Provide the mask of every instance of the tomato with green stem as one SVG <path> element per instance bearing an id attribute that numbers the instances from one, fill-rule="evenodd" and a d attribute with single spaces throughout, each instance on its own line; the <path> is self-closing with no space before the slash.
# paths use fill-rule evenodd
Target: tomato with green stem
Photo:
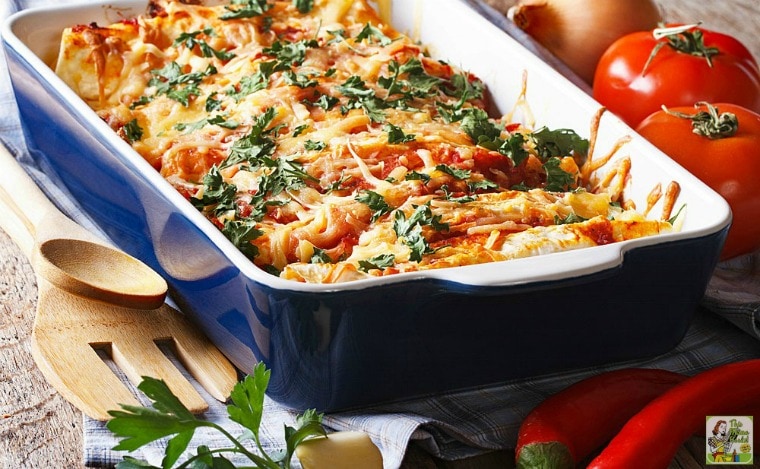
<path id="1" fill-rule="evenodd" d="M 760 248 L 760 160 L 760 114 L 738 105 L 727 103 L 712 104 L 701 102 L 692 107 L 664 108 L 646 118 L 636 129 L 640 134 L 726 199 L 732 211 L 733 219 L 721 256 L 723 260 L 752 252 Z"/>
<path id="2" fill-rule="evenodd" d="M 760 71 L 757 63 L 751 53 L 742 43 L 732 36 L 701 28 L 696 25 L 680 25 L 632 33 L 620 38 L 607 49 L 598 62 L 593 83 L 593 97 L 632 127 L 663 106 L 689 106 L 699 101 L 734 103 L 760 113 Z"/>

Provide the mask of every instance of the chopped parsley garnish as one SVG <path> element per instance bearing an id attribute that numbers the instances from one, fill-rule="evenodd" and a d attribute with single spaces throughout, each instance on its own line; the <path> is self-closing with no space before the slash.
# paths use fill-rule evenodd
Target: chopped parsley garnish
<path id="1" fill-rule="evenodd" d="M 423 181 L 424 184 L 426 184 L 430 181 L 431 177 L 427 174 L 415 171 L 411 171 L 406 174 L 405 179 L 406 180 L 419 180 Z"/>
<path id="2" fill-rule="evenodd" d="M 413 134 L 405 134 L 401 128 L 390 123 L 384 125 L 383 129 L 388 135 L 388 144 L 400 144 L 415 141 L 416 136 Z"/>
<path id="3" fill-rule="evenodd" d="M 573 153 L 580 157 L 586 157 L 589 147 L 589 141 L 581 137 L 574 131 L 570 129 L 562 129 L 550 130 L 545 127 L 543 127 L 538 130 L 531 133 L 531 138 L 535 143 L 538 154 L 544 159 L 561 156 L 567 156 Z"/>
<path id="4" fill-rule="evenodd" d="M 304 124 L 297 126 L 293 131 L 292 135 L 294 136 L 292 137 L 296 137 L 303 133 L 304 131 L 308 130 L 309 126 L 308 124 Z"/>
<path id="5" fill-rule="evenodd" d="M 355 200 L 368 206 L 373 212 L 371 220 L 373 222 L 391 211 L 393 209 L 387 203 L 382 195 L 370 190 L 364 190 L 355 196 Z"/>
<path id="6" fill-rule="evenodd" d="M 398 238 L 403 239 L 403 242 L 411 249 L 410 260 L 418 262 L 422 260 L 423 255 L 435 252 L 424 237 L 422 231 L 422 226 L 429 226 L 438 231 L 448 231 L 449 227 L 447 223 L 441 223 L 441 215 L 433 215 L 429 204 L 417 206 L 411 216 L 407 219 L 403 211 L 397 210 L 395 213 L 393 228 Z"/>
<path id="7" fill-rule="evenodd" d="M 395 254 L 381 254 L 365 260 L 361 260 L 358 262 L 360 271 L 367 272 L 370 270 L 376 269 L 381 270 L 385 268 L 393 266 L 395 262 Z"/>
<path id="8" fill-rule="evenodd" d="M 193 123 L 179 123 L 174 126 L 176 130 L 189 132 L 197 130 L 207 125 L 216 125 L 224 128 L 233 129 L 237 128 L 240 124 L 236 121 L 232 120 L 227 120 L 225 116 L 221 115 L 217 115 L 197 121 Z"/>
<path id="9" fill-rule="evenodd" d="M 490 150 L 494 150 L 511 159 L 515 166 L 520 164 L 530 155 L 525 148 L 528 139 L 533 142 L 546 175 L 545 190 L 555 192 L 570 190 L 575 185 L 575 176 L 563 170 L 560 166 L 560 157 L 573 154 L 582 158 L 586 156 L 589 144 L 588 140 L 581 138 L 572 130 L 566 129 L 550 130 L 545 127 L 527 135 L 517 132 L 505 139 L 501 137 L 501 127 L 493 122 L 484 110 L 477 108 L 464 108 L 449 112 L 444 108 L 439 108 L 443 113 L 445 119 L 461 120 L 461 127 L 476 144 Z M 512 188 L 518 190 L 528 190 L 523 186 L 519 185 Z"/>
<path id="10" fill-rule="evenodd" d="M 353 75 L 346 80 L 343 84 L 337 86 L 336 89 L 349 99 L 349 103 L 343 107 L 344 113 L 353 108 L 359 108 L 363 109 L 366 115 L 374 122 L 382 122 L 386 119 L 381 109 L 388 107 L 381 99 L 377 98 L 373 89 L 367 88 L 365 83 L 358 75 Z"/>
<path id="11" fill-rule="evenodd" d="M 296 42 L 282 41 L 276 41 L 269 47 L 263 49 L 263 53 L 275 59 L 275 63 L 274 70 L 279 71 L 289 70 L 291 66 L 301 65 L 305 59 L 306 51 L 310 48 L 318 48 L 318 43 L 315 39 L 309 40 L 301 40 Z"/>
<path id="12" fill-rule="evenodd" d="M 444 164 L 440 164 L 435 167 L 436 171 L 437 170 L 445 173 L 455 178 L 460 180 L 464 180 L 468 179 L 471 175 L 471 171 L 469 170 L 458 169 Z"/>
<path id="13" fill-rule="evenodd" d="M 123 128 L 124 129 L 124 133 L 130 144 L 141 139 L 143 135 L 143 129 L 139 125 L 137 119 L 133 119 L 126 123 Z"/>
<path id="14" fill-rule="evenodd" d="M 218 167 L 213 165 L 203 179 L 203 188 L 201 198 L 190 197 L 190 201 L 199 211 L 207 210 L 210 206 L 210 211 L 216 216 L 236 209 L 235 197 L 238 190 L 235 185 L 224 182 L 223 178 Z"/>
<path id="15" fill-rule="evenodd" d="M 369 23 L 366 23 L 364 27 L 356 37 L 355 39 L 359 42 L 365 40 L 374 40 L 378 42 L 382 46 L 388 45 L 393 41 L 385 35 L 380 29 Z"/>
<path id="16" fill-rule="evenodd" d="M 466 76 L 461 74 L 454 74 L 442 88 L 447 95 L 458 99 L 462 102 L 472 99 L 481 99 L 485 88 L 484 84 L 478 79 L 470 79 Z"/>
<path id="17" fill-rule="evenodd" d="M 224 20 L 250 18 L 260 16 L 272 7 L 267 0 L 231 0 L 229 6 L 225 6 L 226 12 L 220 16 L 220 19 Z M 232 8 L 238 6 L 241 8 Z"/>
<path id="18" fill-rule="evenodd" d="M 498 149 L 499 153 L 511 159 L 515 166 L 519 166 L 529 155 L 528 151 L 524 147 L 526 140 L 524 134 L 516 132 L 503 141 L 502 145 Z"/>
<path id="19" fill-rule="evenodd" d="M 342 42 L 346 40 L 346 35 L 345 37 L 346 31 L 343 29 L 340 29 L 336 30 L 328 31 L 326 32 L 334 37 L 328 41 L 328 44 L 330 44 Z"/>
<path id="20" fill-rule="evenodd" d="M 351 75 L 343 84 L 336 86 L 337 90 L 347 97 L 359 100 L 375 97 L 375 91 L 366 87 L 365 82 L 357 75 Z"/>
<path id="21" fill-rule="evenodd" d="M 351 179 L 350 175 L 345 176 L 341 172 L 341 178 L 328 184 L 324 191 L 328 192 L 339 191 L 345 189 L 344 184 Z"/>
<path id="22" fill-rule="evenodd" d="M 272 75 L 265 70 L 261 69 L 252 75 L 244 76 L 236 87 L 230 87 L 225 93 L 239 103 L 244 97 L 256 92 L 267 88 L 269 83 L 269 76 Z"/>
<path id="23" fill-rule="evenodd" d="M 311 101 L 305 100 L 306 104 L 324 109 L 326 111 L 332 108 L 339 103 L 339 99 L 325 94 L 320 94 L 318 99 Z"/>
<path id="24" fill-rule="evenodd" d="M 230 166 L 242 162 L 247 162 L 255 167 L 259 167 L 261 159 L 272 155 L 276 147 L 276 143 L 272 135 L 277 132 L 277 128 L 269 128 L 275 116 L 276 112 L 274 108 L 268 108 L 265 112 L 255 118 L 248 135 L 234 142 L 231 149 L 230 154 L 223 164 L 223 167 Z"/>
<path id="25" fill-rule="evenodd" d="M 305 74 L 295 72 L 291 70 L 286 70 L 283 75 L 285 81 L 288 85 L 292 85 L 304 89 L 304 88 L 315 87 L 319 84 L 317 80 Z"/>
<path id="26" fill-rule="evenodd" d="M 297 8 L 300 13 L 305 14 L 309 13 L 312 9 L 314 5 L 314 0 L 293 0 L 293 5 Z"/>
<path id="27" fill-rule="evenodd" d="M 236 247 L 245 255 L 252 259 L 258 256 L 258 248 L 250 242 L 264 234 L 261 230 L 257 229 L 255 221 L 249 220 L 232 220 L 225 222 L 221 231 L 232 243 Z"/>
<path id="28" fill-rule="evenodd" d="M 444 80 L 426 73 L 422 64 L 417 58 L 411 58 L 405 64 L 401 65 L 393 59 L 388 64 L 389 71 L 392 75 L 388 77 L 378 77 L 378 84 L 388 91 L 388 96 L 387 101 L 395 107 L 400 108 L 406 107 L 410 101 L 416 97 L 424 98 L 430 96 L 436 92 L 439 86 Z M 394 96 L 400 96 L 394 100 L 390 98 Z M 406 79 L 401 78 L 406 75 Z"/>
<path id="29" fill-rule="evenodd" d="M 562 192 L 570 190 L 576 181 L 574 175 L 564 171 L 560 166 L 562 160 L 558 157 L 552 157 L 544 162 L 543 167 L 547 176 L 546 184 L 544 190 L 551 192 Z"/>
<path id="30" fill-rule="evenodd" d="M 493 190 L 499 187 L 496 183 L 486 179 L 482 180 L 474 181 L 471 180 L 467 182 L 468 189 L 472 192 L 476 192 L 479 190 Z"/>
<path id="31" fill-rule="evenodd" d="M 321 263 L 332 263 L 332 260 L 328 254 L 324 250 L 317 247 L 313 247 L 313 253 L 308 263 L 316 264 Z"/>
<path id="32" fill-rule="evenodd" d="M 327 145 L 323 142 L 319 141 L 306 140 L 304 143 L 304 148 L 308 151 L 320 151 L 325 149 Z"/>
<path id="33" fill-rule="evenodd" d="M 587 219 L 580 216 L 574 213 L 569 213 L 566 217 L 562 218 L 556 214 L 554 217 L 554 225 L 570 224 L 583 222 L 587 220 Z"/>
<path id="34" fill-rule="evenodd" d="M 151 70 L 152 77 L 147 86 L 155 87 L 155 95 L 164 95 L 188 107 L 190 96 L 200 96 L 200 90 L 198 86 L 205 77 L 217 73 L 216 68 L 210 64 L 204 72 L 196 72 L 182 73 L 180 65 L 173 61 L 162 68 Z"/>
<path id="35" fill-rule="evenodd" d="M 475 144 L 491 150 L 497 150 L 502 143 L 500 137 L 502 129 L 492 121 L 484 110 L 477 108 L 468 108 L 463 110 L 461 118 L 461 127 L 466 134 L 472 139 Z"/>
<path id="36" fill-rule="evenodd" d="M 217 93 L 212 93 L 211 95 L 207 96 L 205 105 L 205 109 L 207 112 L 211 112 L 219 110 L 222 108 L 222 101 L 217 98 Z"/>
<path id="37" fill-rule="evenodd" d="M 441 185 L 441 189 L 444 193 L 444 199 L 450 201 L 460 203 L 466 203 L 471 202 L 477 199 L 475 196 L 469 195 L 462 196 L 458 197 L 454 197 L 450 191 L 447 185 Z"/>
<path id="38" fill-rule="evenodd" d="M 167 438 L 168 442 L 164 446 L 164 456 L 161 463 L 161 467 L 228 468 L 234 467 L 229 457 L 234 456 L 245 458 L 250 461 L 250 467 L 271 468 L 289 468 L 296 448 L 304 441 L 312 438 L 325 436 L 326 432 L 321 423 L 323 416 L 311 408 L 296 417 L 295 427 L 284 425 L 285 449 L 269 455 L 259 443 L 262 418 L 265 408 L 265 393 L 269 383 L 270 372 L 261 361 L 254 366 L 252 373 L 236 384 L 231 393 L 227 412 L 231 420 L 241 425 L 246 430 L 237 438 L 214 421 L 203 420 L 189 411 L 172 392 L 163 380 L 148 377 L 144 377 L 138 387 L 152 402 L 152 406 L 121 405 L 121 410 L 109 410 L 111 418 L 106 427 L 120 439 L 116 450 L 132 452 L 152 442 Z M 220 433 L 231 442 L 228 447 L 212 448 L 205 445 L 198 445 L 194 453 L 188 448 L 197 430 L 203 429 Z M 125 468 L 153 468 L 148 462 L 128 456 L 116 467 Z M 243 444 L 246 440 L 254 442 L 258 451 L 253 451 Z M 187 455 L 187 460 L 178 465 L 183 454 Z"/>
<path id="39" fill-rule="evenodd" d="M 209 27 L 199 31 L 181 33 L 175 40 L 173 44 L 175 46 L 183 45 L 189 49 L 193 49 L 197 45 L 203 57 L 215 57 L 221 60 L 229 60 L 235 57 L 235 54 L 230 52 L 213 49 L 206 41 L 198 38 L 198 36 L 202 34 L 208 37 L 212 37 L 216 35 L 213 29 Z"/>

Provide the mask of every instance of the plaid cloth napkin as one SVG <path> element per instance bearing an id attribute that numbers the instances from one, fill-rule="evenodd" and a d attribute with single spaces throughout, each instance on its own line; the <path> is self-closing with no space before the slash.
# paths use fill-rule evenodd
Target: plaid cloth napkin
<path id="1" fill-rule="evenodd" d="M 760 261 L 757 256 L 748 256 L 719 266 L 708 288 L 704 301 L 683 341 L 671 352 L 652 359 L 551 375 L 494 386 L 362 409 L 355 411 L 325 415 L 324 422 L 329 430 L 360 430 L 368 433 L 381 450 L 385 468 L 399 468 L 409 444 L 417 444 L 438 457 L 454 460 L 493 450 L 514 448 L 520 422 L 530 410 L 548 396 L 581 379 L 610 369 L 629 366 L 660 368 L 691 375 L 709 368 L 740 360 L 760 357 Z M 0 53 L 0 108 L 6 110 L 0 117 L 0 138 L 59 208 L 87 228 L 103 234 L 78 207 L 75 200 L 42 168 L 37 167 L 25 143 L 4 59 Z M 125 453 L 112 451 L 117 441 L 102 423 L 84 416 L 84 464 L 89 467 L 110 467 L 122 459 Z M 295 413 L 273 401 L 267 399 L 260 437 L 267 451 L 280 449 L 284 440 L 284 425 L 294 425 Z M 553 58 L 518 31 L 480 0 L 467 0 L 474 8 L 551 63 Z M 214 401 L 195 381 L 190 378 L 212 407 L 201 417 L 219 423 L 235 434 L 242 430 L 227 418 L 225 404 Z M 0 18 L 5 18 L 14 12 L 26 8 L 75 2 L 69 0 L 12 0 L 0 4 Z M 160 466 L 165 442 L 159 442 L 131 455 Z M 205 444 L 212 448 L 228 444 L 215 434 L 199 433 L 193 444 Z M 112 365 L 114 372 L 121 376 L 120 370 Z M 147 400 L 135 391 L 146 405 Z M 562 64 L 556 66 L 564 73 Z"/>

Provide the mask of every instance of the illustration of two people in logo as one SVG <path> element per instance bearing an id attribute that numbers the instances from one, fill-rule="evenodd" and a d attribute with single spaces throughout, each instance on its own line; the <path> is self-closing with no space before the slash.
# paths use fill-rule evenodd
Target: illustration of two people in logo
<path id="1" fill-rule="evenodd" d="M 708 438 L 708 445 L 713 456 L 714 462 L 734 462 L 734 456 L 729 453 L 733 444 L 731 440 L 727 422 L 724 420 L 719 420 L 716 423 L 712 431 L 713 436 Z"/>

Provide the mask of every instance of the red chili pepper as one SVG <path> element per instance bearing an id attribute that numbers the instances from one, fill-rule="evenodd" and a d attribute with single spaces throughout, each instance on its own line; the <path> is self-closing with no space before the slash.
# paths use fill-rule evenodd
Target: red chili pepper
<path id="1" fill-rule="evenodd" d="M 687 438 L 704 427 L 706 417 L 712 415 L 736 415 L 740 411 L 753 407 L 757 408 L 760 401 L 760 358 L 724 365 L 700 373 L 654 399 L 629 420 L 603 451 L 592 461 L 588 468 L 599 469 L 612 468 L 619 469 L 647 467 L 653 469 L 668 467 L 678 449 Z"/>
<path id="2" fill-rule="evenodd" d="M 521 468 L 541 467 L 564 468 L 573 468 L 612 438 L 622 428 L 626 421 L 654 398 L 686 380 L 687 376 L 665 370 L 629 368 L 603 373 L 578 382 L 548 398 L 531 411 L 523 422 L 519 431 L 516 452 L 516 465 Z"/>

